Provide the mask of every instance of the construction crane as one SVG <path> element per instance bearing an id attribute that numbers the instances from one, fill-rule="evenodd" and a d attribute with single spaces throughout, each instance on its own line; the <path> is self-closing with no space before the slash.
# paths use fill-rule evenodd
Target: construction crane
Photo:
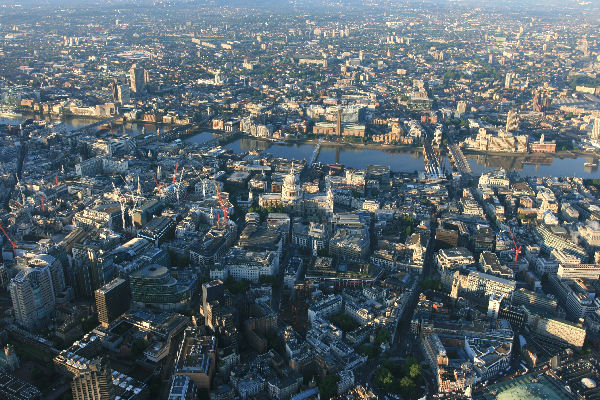
<path id="1" fill-rule="evenodd" d="M 45 213 L 46 211 L 46 199 L 44 195 L 42 194 L 39 195 L 41 202 L 42 208 L 42 212 Z"/>
<path id="2" fill-rule="evenodd" d="M 25 198 L 24 194 L 22 190 L 22 186 L 19 179 L 17 174 L 15 174 L 17 185 L 18 188 L 21 195 L 22 205 L 24 208 L 25 204 Z"/>
<path id="3" fill-rule="evenodd" d="M 16 253 L 17 245 L 16 241 L 13 241 L 3 227 L 0 224 L 0 229 L 3 233 L 11 245 L 13 253 L 13 256 L 16 257 Z"/>
<path id="4" fill-rule="evenodd" d="M 215 186 L 218 198 L 218 200 L 224 215 L 224 223 L 226 227 L 227 225 L 228 211 L 224 204 L 219 188 L 216 182 L 215 181 Z"/>
<path id="5" fill-rule="evenodd" d="M 516 241 L 510 227 L 508 227 L 509 232 L 511 236 L 513 243 L 515 247 L 515 257 L 514 261 L 516 262 L 518 261 L 518 257 L 521 251 L 522 247 L 517 245 Z"/>
<path id="6" fill-rule="evenodd" d="M 126 199 L 124 195 L 120 195 L 119 200 L 119 202 L 121 210 L 122 228 L 124 232 L 126 229 L 126 221 L 125 217 L 126 203 Z"/>
<path id="7" fill-rule="evenodd" d="M 140 200 L 145 198 L 140 195 L 136 195 L 131 187 L 126 185 L 125 188 L 128 192 L 122 193 L 119 189 L 119 193 L 121 194 L 120 200 L 122 217 L 122 223 L 125 224 L 125 205 L 128 195 L 133 205 L 129 210 L 128 214 L 130 218 L 131 222 L 131 234 L 135 234 L 134 217 L 134 211 L 138 206 Z M 140 193 L 141 191 L 141 187 L 138 175 L 137 180 Z"/>
<path id="8" fill-rule="evenodd" d="M 142 190 L 140 182 L 139 175 L 137 175 L 137 187 L 136 192 L 137 190 L 137 195 L 142 195 Z"/>
<path id="9" fill-rule="evenodd" d="M 125 197 L 121 192 L 115 185 L 114 182 L 112 183 L 113 189 L 117 195 L 121 210 L 122 228 L 124 232 L 126 230 L 125 209 L 126 198 Z"/>
<path id="10" fill-rule="evenodd" d="M 179 205 L 180 195 L 180 188 L 182 181 L 182 179 L 185 167 L 183 167 L 181 171 L 180 178 L 176 188 L 177 202 Z"/>
<path id="11" fill-rule="evenodd" d="M 172 179 L 172 183 L 175 184 L 176 180 L 177 173 L 178 169 L 178 162 L 177 160 L 175 167 L 174 173 Z"/>
<path id="12" fill-rule="evenodd" d="M 55 177 L 55 186 L 58 186 L 59 185 L 58 174 L 56 174 Z"/>
<path id="13" fill-rule="evenodd" d="M 161 195 L 161 185 L 158 181 L 155 174 L 153 173 L 152 175 L 155 182 L 156 186 L 158 190 L 158 194 Z"/>
<path id="14" fill-rule="evenodd" d="M 21 203 L 20 204 L 18 200 L 14 199 L 10 201 L 14 202 L 13 203 L 12 209 L 13 208 L 22 208 L 24 207 Z"/>

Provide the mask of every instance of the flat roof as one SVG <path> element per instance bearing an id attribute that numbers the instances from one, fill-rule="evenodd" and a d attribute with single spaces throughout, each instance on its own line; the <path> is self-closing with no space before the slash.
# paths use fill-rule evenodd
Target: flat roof
<path id="1" fill-rule="evenodd" d="M 123 283 L 125 280 L 121 278 L 115 278 L 110 282 L 101 287 L 102 288 L 97 289 L 98 292 L 106 293 L 111 290 Z"/>
<path id="2" fill-rule="evenodd" d="M 573 398 L 562 391 L 558 383 L 553 381 L 545 375 L 538 378 L 535 375 L 531 374 L 489 386 L 485 391 L 481 397 L 476 396 L 476 398 L 487 400 L 520 400 L 524 399 L 535 400 L 565 400 Z"/>

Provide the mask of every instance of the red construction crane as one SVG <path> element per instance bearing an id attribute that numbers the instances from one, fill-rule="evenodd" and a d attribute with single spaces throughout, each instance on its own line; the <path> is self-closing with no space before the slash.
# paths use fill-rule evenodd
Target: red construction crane
<path id="1" fill-rule="evenodd" d="M 223 202 L 222 197 L 217 184 L 215 184 L 215 187 L 217 192 L 219 203 L 223 212 L 224 216 L 224 224 L 227 225 L 228 211 Z"/>
<path id="2" fill-rule="evenodd" d="M 46 210 L 46 206 L 45 205 L 46 199 L 44 195 L 39 195 L 39 196 L 41 200 L 42 208 L 42 210 L 45 214 Z"/>
<path id="3" fill-rule="evenodd" d="M 0 225 L 0 229 L 3 233 L 11 245 L 13 253 L 13 256 L 17 257 L 16 256 L 17 243 L 10 238 L 8 234 L 2 226 L 3 225 Z"/>
<path id="4" fill-rule="evenodd" d="M 59 185 L 58 174 L 56 174 L 55 177 L 55 186 L 58 186 Z"/>
<path id="5" fill-rule="evenodd" d="M 515 247 L 515 257 L 514 261 L 516 262 L 518 261 L 518 257 L 521 251 L 522 247 L 517 245 L 513 234 L 509 226 L 508 229 Z"/>
<path id="6" fill-rule="evenodd" d="M 156 186 L 158 190 L 158 194 L 161 195 L 161 185 L 158 181 L 154 173 L 152 175 L 155 182 Z"/>
<path id="7" fill-rule="evenodd" d="M 174 173 L 172 179 L 172 183 L 175 184 L 176 180 L 177 173 L 178 167 L 178 162 L 177 160 Z"/>

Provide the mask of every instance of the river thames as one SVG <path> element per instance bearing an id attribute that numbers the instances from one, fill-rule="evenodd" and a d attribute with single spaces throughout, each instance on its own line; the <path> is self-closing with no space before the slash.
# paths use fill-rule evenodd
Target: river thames
<path id="1" fill-rule="evenodd" d="M 525 177 L 539 177 L 546 176 L 567 177 L 600 178 L 600 172 L 597 167 L 586 167 L 584 163 L 598 159 L 591 156 L 561 157 L 554 155 L 532 154 L 519 155 L 505 154 L 500 155 L 472 154 L 465 154 L 475 176 L 498 167 Z M 317 161 L 328 164 L 338 163 L 351 168 L 360 169 L 372 165 L 389 165 L 393 172 L 415 172 L 424 170 L 423 154 L 419 148 L 401 147 L 380 150 L 369 147 L 329 145 L 323 143 Z M 224 146 L 228 150 L 238 153 L 253 151 L 265 152 L 274 156 L 300 160 L 308 160 L 314 151 L 314 143 L 276 143 L 261 139 L 248 138 L 242 137 Z M 148 133 L 155 133 L 158 126 L 151 124 L 128 123 L 117 129 L 122 129 L 131 136 L 137 136 L 144 130 Z M 65 119 L 63 127 L 67 131 L 83 127 L 97 120 L 82 118 Z M 207 132 L 202 132 L 184 140 L 190 144 L 202 144 L 213 138 L 214 134 Z M 0 124 L 18 124 L 23 118 L 0 118 Z M 442 164 L 449 172 L 451 165 L 447 158 L 443 156 Z M 159 129 L 169 130 L 168 126 Z"/>

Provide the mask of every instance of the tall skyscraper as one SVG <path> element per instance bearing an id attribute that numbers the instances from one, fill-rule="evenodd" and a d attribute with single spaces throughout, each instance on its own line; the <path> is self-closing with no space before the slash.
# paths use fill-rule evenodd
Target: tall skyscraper
<path id="1" fill-rule="evenodd" d="M 117 90 L 118 84 L 118 80 L 115 78 L 110 84 L 109 86 L 111 90 L 112 95 L 112 99 L 113 101 L 117 101 L 118 95 L 118 88 Z"/>
<path id="2" fill-rule="evenodd" d="M 509 134 L 513 132 L 518 131 L 519 127 L 519 122 L 520 124 L 518 113 L 514 110 L 510 110 L 508 113 L 507 117 L 506 128 L 506 133 Z"/>
<path id="3" fill-rule="evenodd" d="M 133 64 L 129 71 L 130 82 L 130 86 L 131 92 L 138 94 L 143 93 L 146 88 L 146 84 L 149 80 L 148 72 L 144 68 L 136 66 L 138 64 Z"/>
<path id="4" fill-rule="evenodd" d="M 76 400 L 113 400 L 115 397 L 112 388 L 112 383 L 111 370 L 106 359 L 96 359 L 89 363 L 87 369 L 74 376 L 71 384 L 73 399 Z"/>
<path id="5" fill-rule="evenodd" d="M 106 327 L 114 320 L 130 309 L 131 293 L 128 282 L 120 278 L 115 278 L 115 279 L 95 291 L 96 309 L 97 309 L 98 319 L 102 326 Z"/>
<path id="6" fill-rule="evenodd" d="M 224 295 L 224 285 L 222 281 L 217 279 L 210 282 L 204 283 L 202 286 L 202 297 L 203 303 L 207 303 L 211 301 L 217 300 L 221 300 Z"/>
<path id="7" fill-rule="evenodd" d="M 209 307 L 208 306 L 210 302 L 222 300 L 224 295 L 224 286 L 222 280 L 213 280 L 213 281 L 202 284 L 202 309 L 203 313 L 206 317 L 209 311 Z"/>
<path id="8" fill-rule="evenodd" d="M 593 140 L 599 140 L 600 138 L 600 118 L 595 118 L 590 137 Z"/>
<path id="9" fill-rule="evenodd" d="M 116 77 L 112 83 L 111 81 L 110 87 L 112 95 L 112 101 L 121 103 L 122 104 L 130 104 L 130 96 L 131 92 L 129 86 L 120 82 Z M 135 76 L 135 72 L 133 75 Z M 131 76 L 131 71 L 130 74 Z"/>
<path id="10" fill-rule="evenodd" d="M 66 284 L 62 262 L 51 255 L 45 254 L 37 254 L 32 257 L 28 255 L 18 261 L 19 265 L 31 268 L 37 268 L 48 267 L 51 276 L 53 289 L 55 296 L 62 292 L 66 289 Z"/>
<path id="11" fill-rule="evenodd" d="M 536 88 L 533 92 L 533 111 L 538 112 L 542 111 L 541 98 L 541 96 L 538 90 Z"/>
<path id="12" fill-rule="evenodd" d="M 131 100 L 130 93 L 130 89 L 129 87 L 125 85 L 119 84 L 117 88 L 117 96 L 116 101 L 117 101 L 123 105 L 124 104 L 129 104 Z"/>
<path id="13" fill-rule="evenodd" d="M 342 135 L 342 127 L 341 123 L 342 117 L 342 111 L 341 106 L 340 106 L 337 111 L 336 128 L 336 134 L 338 135 Z"/>
<path id="14" fill-rule="evenodd" d="M 512 82 L 512 73 L 508 73 L 506 74 L 505 83 L 505 89 L 510 89 Z"/>
<path id="15" fill-rule="evenodd" d="M 50 270 L 48 266 L 39 266 L 41 267 L 31 268 L 27 267 L 16 275 L 9 283 L 9 290 L 11 297 L 13 308 L 17 322 L 28 329 L 33 329 L 44 325 L 51 312 L 53 311 L 55 303 L 55 297 Z"/>

